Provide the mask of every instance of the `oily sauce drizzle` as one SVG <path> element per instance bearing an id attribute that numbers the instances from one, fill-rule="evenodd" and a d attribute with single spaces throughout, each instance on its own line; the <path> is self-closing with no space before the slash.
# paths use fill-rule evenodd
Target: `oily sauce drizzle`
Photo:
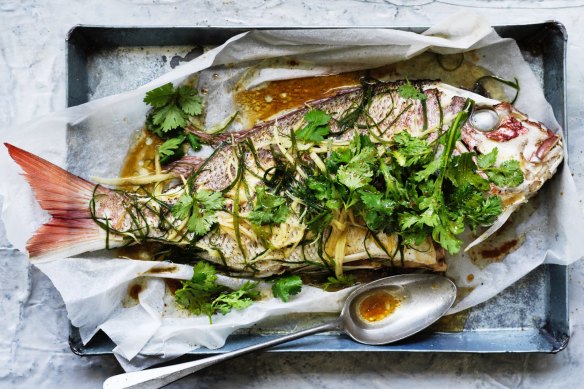
<path id="1" fill-rule="evenodd" d="M 361 85 L 359 80 L 365 73 L 363 72 L 351 72 L 333 75 L 303 78 L 270 82 L 262 87 L 239 91 L 234 96 L 236 105 L 243 114 L 249 126 L 260 120 L 266 120 L 272 116 L 285 110 L 300 107 L 311 100 L 334 96 L 338 89 Z"/>
<path id="2" fill-rule="evenodd" d="M 384 290 L 378 290 L 365 297 L 358 306 L 359 313 L 362 318 L 370 322 L 380 321 L 388 316 L 396 310 L 400 304 L 400 300 Z"/>

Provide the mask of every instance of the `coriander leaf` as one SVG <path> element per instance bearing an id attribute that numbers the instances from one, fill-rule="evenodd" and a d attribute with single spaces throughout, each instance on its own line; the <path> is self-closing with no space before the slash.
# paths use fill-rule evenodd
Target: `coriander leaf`
<path id="1" fill-rule="evenodd" d="M 217 278 L 215 268 L 210 264 L 206 262 L 201 261 L 196 264 L 193 268 L 193 276 L 191 282 L 195 284 L 194 288 L 200 289 L 209 292 L 215 292 L 218 287 L 215 282 Z"/>
<path id="2" fill-rule="evenodd" d="M 305 142 L 320 142 L 324 140 L 324 137 L 328 135 L 330 131 L 328 124 L 331 118 L 329 115 L 322 111 L 318 110 L 310 110 L 305 114 L 304 118 L 307 123 L 306 126 L 296 132 L 295 134 L 297 138 Z"/>
<path id="3" fill-rule="evenodd" d="M 300 130 L 296 134 L 299 139 L 305 142 L 319 142 L 323 141 L 325 136 L 329 134 L 329 127 L 319 126 L 315 127 L 307 126 Z"/>
<path id="4" fill-rule="evenodd" d="M 167 132 L 174 129 L 186 126 L 186 115 L 180 108 L 175 105 L 167 105 L 157 110 L 153 115 L 153 123 L 160 126 L 163 132 Z"/>
<path id="5" fill-rule="evenodd" d="M 476 171 L 476 166 L 474 160 L 473 162 L 474 153 L 464 153 L 460 155 L 452 157 L 446 177 L 457 187 L 467 184 L 467 183 L 481 190 L 488 190 L 490 187 L 488 181 L 481 176 Z"/>
<path id="6" fill-rule="evenodd" d="M 187 226 L 188 231 L 193 232 L 197 235 L 201 236 L 204 235 L 210 231 L 212 226 L 217 222 L 217 216 L 214 212 L 210 211 L 206 212 L 200 209 L 198 205 L 195 204 L 193 207 L 193 211 L 188 221 Z"/>
<path id="7" fill-rule="evenodd" d="M 337 173 L 337 180 L 351 190 L 358 189 L 368 184 L 371 180 L 373 173 L 371 169 L 366 165 L 362 165 L 351 164 L 347 165 L 344 165 L 340 167 Z"/>
<path id="8" fill-rule="evenodd" d="M 161 108 L 167 104 L 173 99 L 175 94 L 172 83 L 167 83 L 146 93 L 146 94 L 143 100 L 146 103 L 156 108 Z"/>
<path id="9" fill-rule="evenodd" d="M 197 89 L 187 86 L 182 86 L 177 89 L 178 97 L 178 103 L 181 107 L 182 111 L 191 116 L 199 116 L 202 112 L 202 100 L 198 93 Z"/>
<path id="10" fill-rule="evenodd" d="M 494 148 L 491 152 L 487 154 L 479 155 L 477 158 L 478 167 L 486 173 L 490 181 L 500 187 L 515 187 L 521 184 L 524 179 L 522 170 L 521 170 L 519 162 L 515 160 L 508 160 L 504 162 L 498 167 L 495 166 L 498 153 L 498 148 Z"/>
<path id="11" fill-rule="evenodd" d="M 255 289 L 259 283 L 255 282 L 246 281 L 239 289 L 234 291 L 221 293 L 218 297 L 213 300 L 212 305 L 214 312 L 219 312 L 225 315 L 231 311 L 232 309 L 241 310 L 251 305 L 260 294 L 260 292 Z"/>
<path id="12" fill-rule="evenodd" d="M 397 147 L 393 154 L 400 166 L 407 167 L 421 163 L 425 163 L 429 158 L 435 156 L 432 148 L 424 139 L 412 136 L 406 131 L 401 131 L 393 137 Z"/>
<path id="13" fill-rule="evenodd" d="M 193 134 L 185 134 L 184 128 L 191 117 L 202 114 L 202 101 L 196 89 L 188 86 L 182 86 L 174 89 L 172 83 L 168 83 L 147 93 L 143 101 L 149 104 L 154 108 L 147 114 L 146 125 L 146 129 L 154 133 L 158 136 L 164 139 L 183 137 L 183 141 L 186 139 L 194 151 L 201 150 L 200 139 Z M 179 148 L 176 145 L 177 141 L 173 141 L 161 150 L 165 153 L 161 153 L 161 162 L 165 163 L 180 156 L 178 152 L 174 152 Z"/>
<path id="14" fill-rule="evenodd" d="M 415 225 L 419 223 L 421 217 L 416 214 L 409 212 L 404 212 L 399 215 L 398 218 L 400 226 L 403 230 L 406 230 Z"/>
<path id="15" fill-rule="evenodd" d="M 372 167 L 377 163 L 377 152 L 370 140 L 362 135 L 356 135 L 351 142 L 349 148 L 353 155 L 348 163 L 339 167 L 337 171 L 337 180 L 351 190 L 358 189 L 366 185 L 371 181 L 373 174 Z"/>
<path id="16" fill-rule="evenodd" d="M 189 194 L 183 193 L 179 200 L 172 208 L 172 213 L 175 218 L 183 220 L 187 218 L 190 214 L 192 207 L 193 203 L 193 199 Z"/>
<path id="17" fill-rule="evenodd" d="M 333 173 L 337 172 L 335 168 L 340 164 L 344 164 L 349 163 L 352 157 L 352 153 L 350 149 L 346 148 L 340 148 L 340 149 L 333 151 L 330 156 L 326 161 L 328 170 L 329 168 Z"/>
<path id="18" fill-rule="evenodd" d="M 495 165 L 497 158 L 498 152 L 498 148 L 495 147 L 490 153 L 486 154 L 479 155 L 477 158 L 477 164 L 480 169 L 484 169 L 489 168 Z"/>
<path id="19" fill-rule="evenodd" d="M 273 283 L 272 287 L 272 291 L 275 297 L 280 298 L 283 302 L 288 302 L 290 295 L 294 295 L 298 294 L 301 290 L 302 286 L 302 282 L 301 278 L 297 275 L 291 275 L 293 276 L 283 277 L 278 279 Z"/>
<path id="20" fill-rule="evenodd" d="M 395 208 L 397 204 L 394 200 L 384 197 L 381 193 L 367 190 L 359 190 L 360 199 L 362 203 L 360 209 L 362 215 L 368 228 L 373 231 L 395 232 L 396 228 Z"/>
<path id="21" fill-rule="evenodd" d="M 362 191 L 361 190 L 360 195 L 361 200 L 366 207 L 370 209 L 378 210 L 383 208 L 382 201 L 383 201 L 383 197 L 381 193 L 378 193 L 366 191 Z"/>
<path id="22" fill-rule="evenodd" d="M 202 147 L 200 138 L 194 134 L 190 133 L 188 133 L 186 137 L 186 138 L 190 145 L 193 151 L 200 151 Z"/>
<path id="23" fill-rule="evenodd" d="M 475 208 L 465 207 L 465 215 L 468 220 L 470 225 L 473 230 L 478 226 L 487 226 L 492 224 L 502 212 L 502 202 L 500 196 L 492 196 L 481 200 L 479 204 Z"/>
<path id="24" fill-rule="evenodd" d="M 441 164 L 441 160 L 440 159 L 436 159 L 427 164 L 425 168 L 421 170 L 416 172 L 414 177 L 415 181 L 420 182 L 426 180 L 439 169 Z"/>
<path id="25" fill-rule="evenodd" d="M 352 153 L 354 155 L 361 153 L 364 149 L 369 148 L 374 148 L 375 146 L 371 140 L 368 136 L 357 133 L 351 140 L 349 145 L 349 149 Z"/>
<path id="26" fill-rule="evenodd" d="M 248 216 L 248 220 L 253 224 L 257 225 L 276 224 L 281 224 L 287 220 L 289 213 L 289 208 L 286 204 L 286 198 L 267 192 L 265 187 L 261 186 L 256 189 L 256 203 L 253 209 Z"/>
<path id="27" fill-rule="evenodd" d="M 183 193 L 179 200 L 172 208 L 172 213 L 175 218 L 182 220 L 188 219 L 187 224 L 187 231 L 193 232 L 197 235 L 205 235 L 217 221 L 216 211 L 222 209 L 224 202 L 221 192 L 214 192 L 207 190 L 200 190 L 193 196 Z"/>
<path id="28" fill-rule="evenodd" d="M 457 227 L 462 223 L 460 221 L 456 222 L 450 221 L 445 224 L 440 224 L 433 229 L 432 234 L 433 239 L 437 242 L 447 251 L 451 254 L 457 253 L 461 250 L 462 241 L 456 237 L 455 233 L 452 232 L 453 228 L 451 227 L 453 226 Z M 460 230 L 458 227 L 456 231 Z M 461 227 L 464 227 L 463 223 Z"/>
<path id="29" fill-rule="evenodd" d="M 216 192 L 208 190 L 199 190 L 194 197 L 195 200 L 199 201 L 201 205 L 203 205 L 206 210 L 221 210 L 224 204 L 224 199 L 221 192 Z"/>
<path id="30" fill-rule="evenodd" d="M 504 162 L 497 168 L 491 168 L 484 170 L 489 178 L 489 180 L 499 187 L 514 187 L 518 186 L 523 183 L 524 179 L 523 173 L 521 169 L 518 161 L 514 160 L 509 160 Z"/>
<path id="31" fill-rule="evenodd" d="M 403 98 L 408 99 L 412 99 L 424 101 L 427 99 L 427 96 L 420 90 L 413 85 L 408 81 L 404 84 L 403 84 L 398 87 L 398 94 Z"/>
<path id="32" fill-rule="evenodd" d="M 175 155 L 175 153 L 179 148 L 185 140 L 185 136 L 181 136 L 169 139 L 163 143 L 158 147 L 158 152 L 161 157 L 169 157 Z"/>
<path id="33" fill-rule="evenodd" d="M 393 214 L 396 205 L 395 201 L 384 197 L 381 193 L 368 191 L 359 191 L 360 198 L 366 208 L 377 211 L 385 213 L 389 215 Z"/>
<path id="34" fill-rule="evenodd" d="M 329 276 L 323 285 L 323 289 L 328 290 L 332 288 L 337 289 L 354 285 L 356 281 L 353 275 L 347 274 L 343 274 L 338 277 Z"/>
<path id="35" fill-rule="evenodd" d="M 316 126 L 323 126 L 329 123 L 330 119 L 331 119 L 330 115 L 329 115 L 324 112 L 320 110 L 310 110 L 305 114 L 304 119 L 308 122 Z"/>
<path id="36" fill-rule="evenodd" d="M 259 291 L 254 290 L 258 284 L 247 281 L 237 290 L 232 290 L 216 283 L 217 278 L 215 268 L 207 262 L 199 262 L 193 268 L 193 275 L 191 280 L 182 282 L 183 287 L 175 292 L 175 300 L 178 305 L 197 315 L 203 314 L 208 316 L 210 321 L 213 314 L 218 313 L 226 314 L 233 309 L 242 309 L 252 304 L 254 299 L 259 296 Z"/>

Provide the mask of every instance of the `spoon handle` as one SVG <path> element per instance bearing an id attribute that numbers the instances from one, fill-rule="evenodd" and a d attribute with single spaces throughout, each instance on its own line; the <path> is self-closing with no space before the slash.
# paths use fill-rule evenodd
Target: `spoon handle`
<path id="1" fill-rule="evenodd" d="M 335 330 L 340 328 L 340 320 L 331 322 L 264 342 L 222 354 L 180 364 L 117 375 L 109 378 L 103 383 L 103 389 L 137 388 L 144 389 L 152 389 L 159 388 L 209 366 L 249 353 L 278 345 L 310 335 L 327 331 Z"/>

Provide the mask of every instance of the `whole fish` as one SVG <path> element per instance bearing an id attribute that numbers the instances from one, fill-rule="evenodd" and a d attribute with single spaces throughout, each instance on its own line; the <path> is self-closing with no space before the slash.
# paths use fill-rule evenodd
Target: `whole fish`
<path id="1" fill-rule="evenodd" d="M 312 203 L 301 196 L 300 186 L 314 194 L 316 186 L 306 189 L 306 182 L 316 182 L 314 177 L 325 177 L 338 186 L 340 169 L 331 175 L 328 164 L 354 145 L 353 141 L 363 134 L 372 142 L 375 155 L 387 156 L 407 166 L 391 148 L 402 131 L 436 146 L 434 158 L 439 159 L 447 147 L 438 144 L 466 111 L 452 155 L 472 154 L 479 167 L 476 173 L 488 180 L 488 168 L 480 170 L 482 156 L 491 157 L 490 166 L 504 166 L 509 161 L 517 161 L 523 180 L 514 186 L 498 186 L 491 181 L 484 192 L 500 198 L 502 208 L 497 220 L 481 226 L 492 226 L 474 242 L 482 241 L 499 228 L 514 210 L 536 192 L 555 172 L 563 157 L 562 138 L 507 103 L 494 100 L 435 81 L 375 82 L 337 91 L 334 96 L 313 101 L 241 132 L 212 136 L 193 129 L 204 141 L 217 147 L 209 158 L 187 157 L 168 166 L 163 178 L 148 190 L 127 191 L 115 190 L 89 182 L 21 149 L 7 144 L 10 155 L 20 165 L 40 204 L 53 217 L 29 239 L 27 247 L 31 259 L 42 260 L 62 258 L 90 251 L 152 241 L 201 249 L 201 257 L 230 269 L 262 277 L 289 271 L 328 268 L 340 275 L 345 270 L 393 266 L 429 268 L 439 272 L 446 269 L 444 250 L 431 234 L 405 244 L 402 235 L 387 228 L 372 231 L 365 216 L 352 211 L 351 206 Z M 366 171 L 367 185 L 360 188 L 388 188 L 387 175 Z M 306 218 L 316 208 L 329 218 L 317 232 Z M 279 221 L 270 223 L 252 222 L 253 212 L 263 208 L 263 218 Z M 303 140 L 301 131 L 322 131 L 327 130 L 309 141 Z M 329 117 L 320 124 L 310 121 L 310 111 Z M 432 174 L 440 177 L 445 167 L 436 165 Z M 353 155 L 352 165 L 357 169 L 364 166 Z M 354 194 L 350 186 L 341 188 Z"/>

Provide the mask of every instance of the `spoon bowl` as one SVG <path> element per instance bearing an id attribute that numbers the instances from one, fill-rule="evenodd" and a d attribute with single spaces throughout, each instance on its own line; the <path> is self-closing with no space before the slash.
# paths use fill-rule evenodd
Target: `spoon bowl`
<path id="1" fill-rule="evenodd" d="M 180 364 L 117 375 L 109 378 L 104 382 L 103 389 L 138 388 L 159 388 L 209 366 L 252 352 L 271 347 L 306 336 L 327 331 L 342 330 L 357 342 L 372 345 L 386 344 L 400 340 L 419 332 L 433 323 L 445 314 L 454 302 L 456 295 L 456 286 L 448 279 L 442 276 L 426 274 L 405 274 L 385 278 L 357 287 L 346 299 L 340 317 L 335 321 L 227 353 Z"/>
<path id="2" fill-rule="evenodd" d="M 455 301 L 456 295 L 456 285 L 446 277 L 428 274 L 406 274 L 381 279 L 359 287 L 348 296 L 341 314 L 341 324 L 345 332 L 355 341 L 370 345 L 379 345 L 391 343 L 408 337 L 426 328 L 445 314 Z M 378 315 L 366 316 L 373 311 Z"/>

